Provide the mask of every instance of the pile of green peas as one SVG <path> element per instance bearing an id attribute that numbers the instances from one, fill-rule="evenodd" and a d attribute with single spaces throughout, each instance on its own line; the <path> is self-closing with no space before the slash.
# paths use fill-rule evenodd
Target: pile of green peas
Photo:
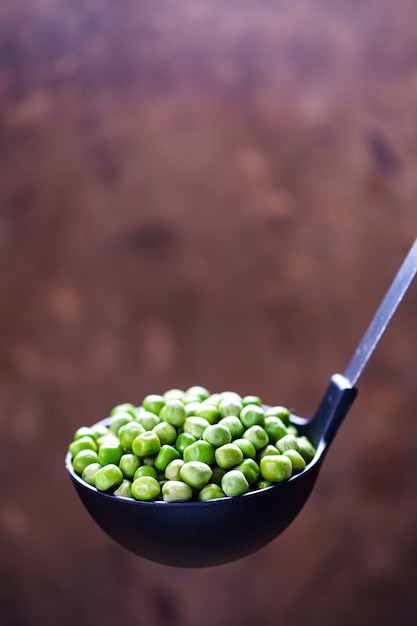
<path id="1" fill-rule="evenodd" d="M 307 437 L 299 435 L 295 426 L 290 423 L 290 411 L 284 406 L 264 407 L 260 398 L 254 395 L 242 396 L 232 390 L 212 394 L 204 387 L 195 384 L 187 390 L 171 389 L 162 394 L 148 394 L 139 407 L 129 403 L 120 404 L 111 409 L 109 419 L 90 427 L 83 426 L 76 431 L 69 447 L 73 469 L 88 484 L 103 492 L 142 501 L 186 502 L 196 500 L 204 501 L 230 496 L 238 496 L 250 491 L 267 488 L 276 483 L 287 480 L 294 474 L 302 472 L 315 455 L 315 448 Z"/>

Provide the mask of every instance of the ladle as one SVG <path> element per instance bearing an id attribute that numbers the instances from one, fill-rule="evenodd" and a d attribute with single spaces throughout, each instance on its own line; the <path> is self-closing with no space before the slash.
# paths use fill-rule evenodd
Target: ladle
<path id="1" fill-rule="evenodd" d="M 152 561 L 179 567 L 203 567 L 219 565 L 247 556 L 270 542 L 286 529 L 299 513 L 310 495 L 329 447 L 343 419 L 354 401 L 357 391 L 355 386 L 365 366 L 414 277 L 417 271 L 417 243 L 416 239 L 385 296 L 365 334 L 343 374 L 334 374 L 314 417 L 306 419 L 292 415 L 292 420 L 300 434 L 306 434 L 317 448 L 315 457 L 303 472 L 271 487 L 243 495 L 204 502 L 168 503 L 161 501 L 143 502 L 117 497 L 100 492 L 83 482 L 72 468 L 70 454 L 66 455 L 66 466 L 79 497 L 92 517 L 110 537 L 132 552 Z"/>

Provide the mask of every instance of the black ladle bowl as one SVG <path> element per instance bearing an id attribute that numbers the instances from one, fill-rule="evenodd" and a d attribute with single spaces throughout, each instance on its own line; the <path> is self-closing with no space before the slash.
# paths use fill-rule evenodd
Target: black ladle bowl
<path id="1" fill-rule="evenodd" d="M 74 472 L 69 452 L 66 461 L 66 465 L 79 496 L 90 514 L 106 533 L 130 551 L 156 562 L 183 567 L 203 567 L 217 565 L 241 558 L 259 549 L 274 539 L 293 521 L 303 507 L 313 488 L 327 448 L 326 441 L 322 438 L 324 422 L 330 417 L 333 425 L 341 421 L 354 399 L 356 392 L 344 377 L 336 375 L 332 379 L 322 404 L 314 419 L 309 422 L 292 415 L 292 420 L 300 434 L 306 434 L 317 448 L 317 455 L 302 473 L 267 489 L 250 492 L 238 497 L 227 497 L 213 501 L 180 503 L 152 502 L 139 502 L 129 498 L 120 498 L 100 492 L 86 483 Z"/>
<path id="2" fill-rule="evenodd" d="M 271 487 L 237 496 L 203 502 L 169 503 L 161 501 L 141 502 L 100 492 L 83 481 L 73 470 L 70 454 L 66 455 L 66 467 L 81 501 L 98 525 L 112 538 L 130 551 L 149 560 L 171 566 L 195 568 L 219 565 L 245 557 L 268 544 L 286 529 L 297 516 L 310 496 L 329 446 L 357 394 L 355 385 L 368 360 L 417 271 L 417 239 L 412 247 L 344 373 L 333 375 L 320 405 L 313 418 L 309 420 L 292 415 L 291 420 L 301 435 L 306 434 L 317 450 L 314 458 L 301 473 Z"/>

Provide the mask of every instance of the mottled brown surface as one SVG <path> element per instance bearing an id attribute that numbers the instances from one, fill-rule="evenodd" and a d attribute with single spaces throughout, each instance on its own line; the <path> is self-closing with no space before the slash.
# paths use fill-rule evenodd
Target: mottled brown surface
<path id="1" fill-rule="evenodd" d="M 0 0 L 0 624 L 7 626 L 131 625 L 178 626 L 273 626 L 277 625 L 411 626 L 417 623 L 417 519 L 416 330 L 417 288 L 411 290 L 360 383 L 360 394 L 329 455 L 312 498 L 293 526 L 269 547 L 241 562 L 202 571 L 175 570 L 149 563 L 131 555 L 108 539 L 85 513 L 63 469 L 64 452 L 76 427 L 101 419 L 115 403 L 128 400 L 139 403 L 147 392 L 200 383 L 214 390 L 229 388 L 245 393 L 258 392 L 266 402 L 285 403 L 304 416 L 313 412 L 332 372 L 342 370 L 416 233 L 417 151 L 417 4 L 412 0 L 262 2 L 78 0 Z"/>

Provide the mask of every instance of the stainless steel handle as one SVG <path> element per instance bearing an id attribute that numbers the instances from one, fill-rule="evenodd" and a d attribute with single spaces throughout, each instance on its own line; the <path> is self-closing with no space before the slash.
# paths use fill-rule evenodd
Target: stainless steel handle
<path id="1" fill-rule="evenodd" d="M 349 381 L 353 387 L 358 380 L 387 326 L 398 307 L 415 276 L 417 272 L 417 239 L 416 239 L 395 277 L 383 300 L 373 318 L 357 348 L 345 370 L 344 375 Z"/>

